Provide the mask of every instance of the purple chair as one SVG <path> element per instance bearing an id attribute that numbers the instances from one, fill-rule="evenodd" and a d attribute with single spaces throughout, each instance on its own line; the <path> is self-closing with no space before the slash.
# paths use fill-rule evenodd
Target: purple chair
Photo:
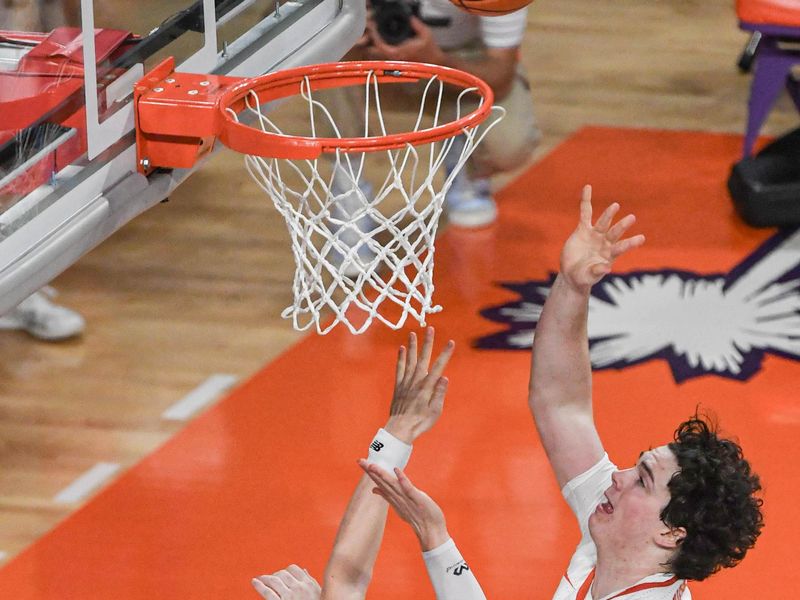
<path id="1" fill-rule="evenodd" d="M 800 63 L 800 0 L 737 0 L 737 11 L 741 29 L 752 32 L 751 40 L 740 62 L 742 70 L 749 70 L 749 60 L 755 60 L 755 71 L 751 86 L 748 108 L 748 119 L 743 151 L 744 158 L 750 155 L 761 128 L 781 91 L 787 89 L 796 107 L 800 112 L 800 83 L 792 73 L 792 68 Z"/>

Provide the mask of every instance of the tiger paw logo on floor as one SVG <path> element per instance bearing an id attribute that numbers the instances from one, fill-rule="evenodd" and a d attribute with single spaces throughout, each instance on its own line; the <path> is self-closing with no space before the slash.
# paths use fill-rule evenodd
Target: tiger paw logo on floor
<path id="1" fill-rule="evenodd" d="M 694 377 L 710 374 L 743 381 L 750 379 L 759 371 L 765 354 L 769 353 L 793 360 L 800 360 L 800 228 L 778 232 L 728 272 L 711 274 L 671 269 L 611 274 L 593 288 L 589 306 L 589 336 L 591 361 L 594 369 L 620 369 L 651 360 L 666 360 L 676 381 L 680 383 Z M 477 339 L 475 347 L 487 349 L 530 349 L 542 307 L 555 277 L 553 273 L 549 280 L 506 282 L 498 284 L 520 295 L 518 300 L 481 310 L 481 315 L 490 320 L 505 324 L 506 330 Z"/>

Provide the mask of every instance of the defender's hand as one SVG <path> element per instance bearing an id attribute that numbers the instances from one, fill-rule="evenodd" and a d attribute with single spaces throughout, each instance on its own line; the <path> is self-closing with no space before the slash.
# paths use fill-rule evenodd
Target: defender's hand
<path id="1" fill-rule="evenodd" d="M 418 357 L 416 335 L 413 331 L 409 335 L 408 349 L 401 346 L 398 355 L 396 370 L 396 382 L 390 410 L 390 417 L 384 429 L 405 443 L 411 444 L 420 435 L 432 427 L 442 413 L 448 381 L 442 374 L 453 352 L 455 345 L 451 339 L 428 370 L 433 348 L 435 333 L 434 328 L 427 328 L 421 352 Z"/>
<path id="2" fill-rule="evenodd" d="M 586 291 L 611 271 L 613 261 L 628 250 L 641 246 L 646 238 L 641 234 L 625 239 L 621 239 L 624 234 L 635 222 L 635 215 L 629 214 L 612 226 L 612 222 L 620 207 L 617 203 L 610 204 L 593 226 L 592 221 L 591 186 L 587 185 L 583 189 L 580 211 L 580 220 L 577 228 L 568 239 L 561 253 L 560 268 L 561 275 L 570 286 L 577 290 Z"/>
<path id="3" fill-rule="evenodd" d="M 264 575 L 253 579 L 252 584 L 256 591 L 266 600 L 319 600 L 321 593 L 321 588 L 314 578 L 305 570 L 293 564 L 282 570 L 270 575 Z"/>
<path id="4" fill-rule="evenodd" d="M 416 35 L 396 45 L 389 45 L 380 35 L 374 21 L 368 19 L 367 26 L 367 31 L 372 43 L 364 49 L 369 60 L 386 60 L 409 61 L 443 65 L 445 61 L 445 53 L 435 42 L 430 28 L 423 23 L 419 18 L 412 16 L 410 20 L 410 24 Z"/>
<path id="5" fill-rule="evenodd" d="M 377 486 L 372 491 L 385 499 L 395 510 L 402 519 L 411 525 L 420 542 L 423 551 L 432 550 L 447 541 L 450 537 L 447 531 L 445 518 L 442 510 L 428 495 L 415 487 L 401 469 L 394 469 L 394 477 L 377 465 L 368 463 L 362 459 L 359 464 Z"/>

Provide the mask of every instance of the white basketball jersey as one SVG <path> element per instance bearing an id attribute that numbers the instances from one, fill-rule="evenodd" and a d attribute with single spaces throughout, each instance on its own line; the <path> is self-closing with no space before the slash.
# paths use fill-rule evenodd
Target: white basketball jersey
<path id="1" fill-rule="evenodd" d="M 649 576 L 624 590 L 619 590 L 602 598 L 593 598 L 590 590 L 597 558 L 597 550 L 589 532 L 589 518 L 601 501 L 605 492 L 612 484 L 611 475 L 618 470 L 606 453 L 599 462 L 587 471 L 568 482 L 561 492 L 578 520 L 582 537 L 556 592 L 552 600 L 610 600 L 617 598 L 624 600 L 691 600 L 691 594 L 686 585 L 686 581 L 667 573 L 660 573 Z"/>

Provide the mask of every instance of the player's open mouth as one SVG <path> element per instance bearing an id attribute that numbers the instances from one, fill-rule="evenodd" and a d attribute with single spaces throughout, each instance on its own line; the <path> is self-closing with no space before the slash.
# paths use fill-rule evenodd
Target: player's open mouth
<path id="1" fill-rule="evenodd" d="M 605 501 L 598 505 L 598 509 L 602 512 L 606 514 L 611 514 L 614 512 L 614 508 L 612 504 L 606 495 L 604 495 Z"/>

